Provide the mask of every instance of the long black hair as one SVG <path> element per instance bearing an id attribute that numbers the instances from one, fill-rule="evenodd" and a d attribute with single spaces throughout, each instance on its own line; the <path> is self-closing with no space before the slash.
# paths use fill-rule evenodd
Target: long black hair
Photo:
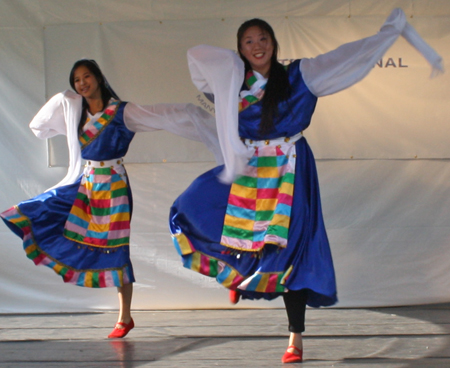
<path id="1" fill-rule="evenodd" d="M 95 77 L 100 87 L 102 102 L 103 103 L 102 110 L 106 108 L 110 99 L 113 98 L 119 100 L 119 98 L 112 88 L 109 85 L 107 81 L 95 60 L 89 59 L 81 59 L 76 61 L 72 68 L 70 73 L 69 80 L 70 84 L 74 91 L 78 93 L 75 88 L 74 76 L 76 69 L 82 66 L 86 66 L 89 70 Z M 83 96 L 82 103 L 82 112 L 80 120 L 78 127 L 79 133 L 87 118 L 87 114 L 88 104 L 85 98 Z"/>
<path id="2" fill-rule="evenodd" d="M 271 64 L 269 72 L 269 77 L 266 86 L 262 103 L 262 112 L 261 121 L 259 127 L 259 134 L 263 136 L 273 130 L 275 125 L 275 120 L 278 114 L 278 103 L 285 101 L 289 98 L 291 91 L 291 87 L 289 82 L 288 75 L 283 65 L 277 61 L 279 46 L 272 28 L 266 21 L 258 18 L 254 18 L 246 21 L 239 28 L 237 34 L 237 48 L 240 56 L 244 62 L 245 66 L 245 72 L 251 70 L 250 64 L 241 51 L 241 41 L 246 30 L 252 27 L 257 27 L 270 36 L 273 44 L 273 53 L 271 57 Z"/>

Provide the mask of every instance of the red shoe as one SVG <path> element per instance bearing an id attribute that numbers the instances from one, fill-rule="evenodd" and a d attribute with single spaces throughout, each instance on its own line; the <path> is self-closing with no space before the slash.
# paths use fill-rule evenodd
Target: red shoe
<path id="1" fill-rule="evenodd" d="M 239 301 L 240 297 L 240 293 L 236 290 L 230 290 L 229 293 L 229 299 L 232 304 L 237 304 Z"/>
<path id="2" fill-rule="evenodd" d="M 293 345 L 288 347 L 285 353 L 281 359 L 282 363 L 298 363 L 302 362 L 302 350 Z M 290 349 L 293 349 L 293 352 L 289 352 Z"/>
<path id="3" fill-rule="evenodd" d="M 108 336 L 108 338 L 122 338 L 126 336 L 130 330 L 134 328 L 134 322 L 132 318 L 128 324 L 127 324 L 123 322 L 117 322 L 115 326 L 111 333 Z M 123 328 L 118 328 L 121 326 Z"/>

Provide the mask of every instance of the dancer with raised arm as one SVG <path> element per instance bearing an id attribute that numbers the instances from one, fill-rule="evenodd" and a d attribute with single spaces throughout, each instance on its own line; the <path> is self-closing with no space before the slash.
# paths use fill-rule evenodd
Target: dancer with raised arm
<path id="1" fill-rule="evenodd" d="M 302 334 L 305 329 L 305 307 L 331 306 L 337 302 L 336 282 L 330 248 L 323 220 L 317 175 L 314 157 L 302 133 L 309 126 L 318 97 L 329 95 L 349 87 L 363 79 L 401 34 L 428 59 L 436 73 L 443 71 L 440 57 L 430 48 L 407 22 L 403 10 L 395 9 L 376 35 L 343 45 L 335 50 L 316 57 L 296 60 L 286 67 L 277 62 L 278 44 L 271 26 L 261 19 L 252 19 L 242 24 L 237 33 L 237 46 L 240 58 L 233 51 L 205 45 L 194 47 L 187 53 L 193 82 L 203 92 L 214 95 L 218 133 L 225 164 L 203 174 L 174 202 L 170 217 L 170 226 L 174 242 L 185 267 L 211 277 L 230 290 L 230 300 L 236 304 L 241 297 L 247 299 L 273 299 L 282 295 L 287 311 L 290 335 L 288 347 L 282 358 L 283 363 L 301 362 L 303 353 Z"/>
<path id="2" fill-rule="evenodd" d="M 36 265 L 45 265 L 53 269 L 67 283 L 91 288 L 117 287 L 119 299 L 119 318 L 108 338 L 123 338 L 135 326 L 131 314 L 131 305 L 134 277 L 130 256 L 130 223 L 132 211 L 132 197 L 123 159 L 136 132 L 164 129 L 183 135 L 195 140 L 202 140 L 214 124 L 214 118 L 203 110 L 190 104 L 162 104 L 150 106 L 140 106 L 133 103 L 121 101 L 110 86 L 94 60 L 82 59 L 75 63 L 70 73 L 70 84 L 75 92 L 68 90 L 53 97 L 45 104 L 31 122 L 30 127 L 39 138 L 45 139 L 60 134 L 66 135 L 69 147 L 70 165 L 67 175 L 58 185 L 35 197 L 19 204 L 0 214 L 5 223 L 12 231 L 23 239 L 23 245 L 27 255 Z M 79 175 L 81 159 L 86 160 L 83 175 Z"/>

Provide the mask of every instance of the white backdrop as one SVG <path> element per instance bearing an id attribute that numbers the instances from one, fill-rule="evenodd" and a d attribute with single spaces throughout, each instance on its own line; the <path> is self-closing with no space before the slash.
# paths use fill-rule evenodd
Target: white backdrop
<path id="1" fill-rule="evenodd" d="M 450 60 L 450 3 L 446 0 L 299 0 L 295 1 L 177 0 L 65 0 L 2 0 L 0 4 L 0 169 L 0 209 L 5 209 L 52 186 L 64 176 L 67 158 L 64 138 L 47 142 L 38 140 L 28 128 L 29 121 L 50 96 L 69 87 L 68 76 L 73 62 L 82 57 L 95 58 L 121 99 L 143 104 L 166 102 L 192 102 L 213 112 L 214 107 L 200 95 L 190 81 L 186 59 L 187 48 L 202 43 L 235 49 L 235 33 L 241 22 L 253 17 L 265 18 L 274 28 L 280 45 L 282 60 L 309 57 L 328 51 L 344 43 L 374 34 L 394 7 L 401 7 L 414 27 L 446 60 Z M 317 159 L 325 217 L 337 274 L 339 306 L 389 306 L 450 301 L 450 154 L 448 118 L 450 114 L 450 72 L 431 81 L 429 65 L 401 38 L 389 51 L 364 81 L 341 93 L 320 99 L 311 127 L 305 133 Z M 228 308 L 227 293 L 212 280 L 183 269 L 170 239 L 167 224 L 169 207 L 178 194 L 199 174 L 214 166 L 212 155 L 201 145 L 163 132 L 138 134 L 126 159 L 135 201 L 132 229 L 132 258 L 137 279 L 133 307 L 137 309 Z M 50 269 L 35 266 L 25 257 L 20 240 L 0 223 L 0 312 L 45 312 L 117 309 L 116 293 L 114 289 L 94 290 L 65 285 Z M 281 299 L 273 302 L 244 302 L 237 307 L 280 307 Z"/>

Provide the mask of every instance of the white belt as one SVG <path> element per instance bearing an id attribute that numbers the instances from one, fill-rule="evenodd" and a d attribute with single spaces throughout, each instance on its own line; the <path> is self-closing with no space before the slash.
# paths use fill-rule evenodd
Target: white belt
<path id="1" fill-rule="evenodd" d="M 114 167 L 123 165 L 123 158 L 116 158 L 116 159 L 101 161 L 87 160 L 85 166 L 86 167 L 100 168 L 107 167 Z"/>
<path id="2" fill-rule="evenodd" d="M 243 139 L 244 144 L 249 147 L 254 147 L 269 146 L 267 145 L 273 146 L 289 144 L 293 144 L 297 141 L 303 137 L 303 136 L 302 132 L 290 137 L 283 137 L 267 140 L 261 140 Z"/>

